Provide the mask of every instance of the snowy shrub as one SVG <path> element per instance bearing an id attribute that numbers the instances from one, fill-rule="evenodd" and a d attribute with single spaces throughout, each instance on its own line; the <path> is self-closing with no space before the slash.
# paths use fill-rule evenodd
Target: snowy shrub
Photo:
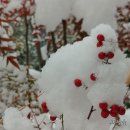
<path id="1" fill-rule="evenodd" d="M 117 117 L 120 115 L 125 114 L 125 108 L 123 105 L 123 100 L 126 93 L 127 89 L 125 82 L 127 78 L 130 62 L 126 59 L 124 54 L 123 54 L 118 47 L 117 38 L 115 31 L 108 25 L 102 24 L 95 28 L 91 31 L 91 35 L 89 37 L 85 38 L 81 42 L 77 42 L 77 44 L 71 45 L 67 45 L 59 50 L 58 49 L 57 53 L 51 56 L 46 65 L 42 70 L 41 77 L 38 82 L 42 90 L 43 88 L 44 94 L 40 97 L 40 101 L 46 101 L 48 107 L 50 112 L 58 116 L 62 114 L 64 115 L 65 129 L 84 129 L 86 125 L 88 130 L 92 129 L 96 129 L 98 126 L 100 130 L 107 129 L 110 127 L 109 121 Z M 120 109 L 120 113 L 113 113 L 113 106 L 116 105 Z M 89 110 L 93 107 L 90 106 L 94 106 L 93 110 L 92 108 L 93 113 Z M 102 108 L 102 104 L 104 106 L 105 103 L 105 108 Z M 90 113 L 89 121 L 87 118 Z M 115 96 L 117 94 L 120 96 Z M 105 120 L 102 118 L 107 118 Z"/>
<path id="2" fill-rule="evenodd" d="M 0 110 L 3 116 L 2 121 L 5 130 L 86 130 L 104 130 L 108 129 L 113 130 L 117 129 L 122 130 L 127 130 L 130 128 L 129 123 L 129 112 L 124 105 L 124 99 L 128 96 L 129 88 L 128 84 L 126 82 L 130 65 L 130 60 L 125 58 L 126 56 L 118 47 L 118 40 L 115 32 L 108 24 L 101 24 L 92 29 L 90 36 L 86 37 L 81 41 L 76 42 L 73 45 L 69 44 L 60 48 L 56 53 L 51 55 L 46 64 L 42 69 L 41 75 L 37 71 L 29 70 L 30 62 L 28 57 L 29 53 L 28 42 L 28 20 L 31 20 L 35 12 L 35 0 L 14 0 L 8 1 L 1 0 L 2 4 L 0 10 L 2 14 L 0 17 L 1 23 L 17 22 L 18 18 L 24 18 L 26 29 L 25 41 L 26 45 L 26 66 L 20 66 L 17 61 L 17 54 L 14 50 L 16 47 L 14 40 L 12 37 L 13 30 L 10 26 L 10 34 L 4 24 L 4 26 L 0 24 L 0 42 L 1 46 L 0 50 L 1 54 L 0 75 L 1 80 L 0 99 L 2 99 L 0 103 L 1 109 Z M 48 0 L 44 0 L 45 8 L 37 8 L 36 15 L 36 19 L 38 23 L 43 22 L 48 26 L 48 30 L 52 31 L 61 20 L 61 19 L 66 17 L 72 12 L 80 17 L 80 14 L 75 11 L 77 6 L 81 7 L 80 10 L 83 14 L 87 11 L 82 10 L 85 5 L 83 0 L 82 3 L 76 0 L 64 1 L 60 0 L 54 1 Z M 41 41 L 40 33 L 38 27 L 34 22 L 33 30 L 34 42 L 37 49 L 38 49 Z M 40 0 L 36 0 L 38 7 L 44 6 Z M 44 20 L 39 18 L 39 14 L 44 16 Z M 105 2 L 102 1 L 97 4 L 97 7 Z M 1 60 L 4 56 L 5 60 Z M 47 2 L 53 2 L 50 4 Z M 50 16 L 50 12 L 53 14 Z M 56 15 L 58 19 L 55 19 Z M 4 109 L 6 109 L 3 115 Z M 53 10 L 51 10 L 53 5 Z M 8 66 L 6 67 L 6 62 Z M 102 13 L 103 9 L 101 9 Z"/>

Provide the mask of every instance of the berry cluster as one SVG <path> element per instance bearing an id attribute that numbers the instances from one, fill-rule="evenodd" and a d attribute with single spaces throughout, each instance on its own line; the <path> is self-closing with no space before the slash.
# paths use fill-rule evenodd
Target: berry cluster
<path id="1" fill-rule="evenodd" d="M 108 61 L 108 60 L 113 58 L 114 57 L 114 53 L 110 51 L 110 52 L 107 53 L 103 52 L 99 52 L 98 54 L 98 58 L 101 60 L 106 60 L 107 61 L 106 64 Z M 98 34 L 97 37 L 98 42 L 97 43 L 97 47 L 102 47 L 103 45 L 103 41 L 105 41 L 105 38 L 103 34 Z M 83 82 L 79 79 L 75 79 L 74 82 L 74 83 L 76 87 L 80 87 L 83 86 Z M 97 79 L 97 77 L 95 73 L 91 73 L 93 74 L 90 74 L 90 78 L 92 81 L 96 81 Z"/>
<path id="2" fill-rule="evenodd" d="M 97 36 L 98 44 L 97 42 L 97 47 L 102 47 L 103 45 L 103 41 L 105 41 L 105 39 L 104 35 L 100 34 Z"/>
<path id="3" fill-rule="evenodd" d="M 126 111 L 126 110 L 123 106 L 115 105 L 117 104 L 112 105 L 108 110 L 108 104 L 105 102 L 101 103 L 100 102 L 99 106 L 102 111 L 101 110 L 101 115 L 103 118 L 107 118 L 110 114 L 112 117 L 118 117 L 118 115 L 124 115 Z"/>
<path id="4" fill-rule="evenodd" d="M 99 52 L 98 57 L 100 60 L 104 60 L 105 58 L 110 59 L 112 59 L 114 57 L 114 53 L 112 52 L 104 53 L 106 52 Z M 97 36 L 98 44 L 97 42 L 97 47 L 102 47 L 103 45 L 103 41 L 105 41 L 105 39 L 104 35 L 100 34 Z"/>
<path id="5" fill-rule="evenodd" d="M 44 113 L 48 113 L 49 111 L 48 106 L 47 108 L 47 104 L 48 103 L 44 102 L 41 104 L 42 110 Z M 54 122 L 56 120 L 57 116 L 51 115 L 50 116 L 50 121 Z"/>
<path id="6" fill-rule="evenodd" d="M 110 59 L 112 59 L 114 57 L 114 53 L 112 52 L 104 53 L 106 52 L 99 52 L 98 57 L 100 60 L 104 60 L 105 58 Z"/>

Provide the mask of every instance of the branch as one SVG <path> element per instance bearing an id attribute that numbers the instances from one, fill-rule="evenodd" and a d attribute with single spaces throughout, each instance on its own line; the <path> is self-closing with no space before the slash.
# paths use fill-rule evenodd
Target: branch
<path id="1" fill-rule="evenodd" d="M 54 52 L 58 51 L 57 50 L 56 43 L 55 44 L 55 39 L 54 32 L 51 32 L 52 41 Z"/>
<path id="2" fill-rule="evenodd" d="M 0 37 L 0 41 L 4 41 L 8 42 L 16 40 L 13 38 L 6 38 Z"/>
<path id="3" fill-rule="evenodd" d="M 28 31 L 29 27 L 27 17 L 26 15 L 25 17 L 25 21 L 26 33 L 25 37 L 26 45 L 26 58 L 27 72 L 28 77 L 29 75 L 29 48 L 28 41 L 28 37 L 29 29 Z"/>
<path id="4" fill-rule="evenodd" d="M 36 46 L 36 48 L 38 57 L 40 65 L 40 69 L 44 66 L 46 62 L 42 57 L 41 51 L 40 42 L 38 46 Z"/>
<path id="5" fill-rule="evenodd" d="M 64 130 L 64 117 L 62 113 L 61 117 L 62 123 L 62 130 Z"/>
<path id="6" fill-rule="evenodd" d="M 67 43 L 67 25 L 66 20 L 62 20 L 63 28 L 63 32 L 64 36 L 63 37 L 64 41 L 64 45 L 68 44 Z"/>
<path id="7" fill-rule="evenodd" d="M 15 19 L 11 19 L 13 20 L 9 19 L 5 20 L 4 19 L 0 19 L 0 22 L 17 22 L 17 20 Z"/>

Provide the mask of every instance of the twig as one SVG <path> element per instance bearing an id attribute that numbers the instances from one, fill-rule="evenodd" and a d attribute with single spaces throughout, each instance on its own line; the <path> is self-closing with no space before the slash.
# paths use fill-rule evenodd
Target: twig
<path id="1" fill-rule="evenodd" d="M 108 61 L 110 60 L 108 58 L 104 60 L 103 63 L 108 64 L 112 64 Z"/>
<path id="2" fill-rule="evenodd" d="M 33 111 L 31 107 L 30 108 L 32 113 L 34 117 L 35 121 L 37 125 L 37 128 L 40 130 L 41 130 L 40 126 L 38 122 L 34 112 Z"/>
<path id="3" fill-rule="evenodd" d="M 62 123 L 62 130 L 64 130 L 64 117 L 62 113 L 61 117 Z"/>
<path id="4" fill-rule="evenodd" d="M 45 116 L 39 124 L 39 128 L 45 119 Z"/>
<path id="5" fill-rule="evenodd" d="M 97 110 L 93 108 L 95 107 L 93 106 L 92 106 L 88 116 L 87 119 L 89 120 L 93 112 Z"/>

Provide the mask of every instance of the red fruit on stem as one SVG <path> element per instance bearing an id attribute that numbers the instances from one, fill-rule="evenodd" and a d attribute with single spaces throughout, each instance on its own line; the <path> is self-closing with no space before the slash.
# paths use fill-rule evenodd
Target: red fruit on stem
<path id="1" fill-rule="evenodd" d="M 108 108 L 108 104 L 105 102 L 101 103 L 100 102 L 99 106 L 102 110 L 106 110 Z"/>
<path id="2" fill-rule="evenodd" d="M 96 81 L 97 78 L 96 77 L 94 73 L 93 72 L 90 76 L 90 78 L 92 81 Z"/>
<path id="3" fill-rule="evenodd" d="M 112 52 L 108 52 L 107 56 L 110 60 L 111 59 L 114 57 L 114 53 Z"/>
<path id="4" fill-rule="evenodd" d="M 111 110 L 116 113 L 120 112 L 119 111 L 119 106 L 115 104 L 113 106 L 112 104 Z"/>
<path id="5" fill-rule="evenodd" d="M 120 106 L 119 109 L 119 113 L 120 115 L 124 115 L 126 111 L 126 109 L 122 106 Z"/>
<path id="6" fill-rule="evenodd" d="M 111 109 L 110 114 L 112 117 L 117 117 L 118 113 L 114 111 L 113 112 Z"/>
<path id="7" fill-rule="evenodd" d="M 109 115 L 109 111 L 107 110 L 103 110 L 101 111 L 101 115 L 103 118 L 107 118 Z"/>
<path id="8" fill-rule="evenodd" d="M 42 109 L 44 113 L 48 113 L 49 112 L 46 102 L 44 102 L 41 104 L 42 108 Z"/>
<path id="9" fill-rule="evenodd" d="M 54 122 L 56 120 L 57 116 L 50 116 L 50 120 Z"/>
<path id="10" fill-rule="evenodd" d="M 105 39 L 104 35 L 100 34 L 97 36 L 97 40 L 102 42 L 102 41 L 106 40 Z"/>
<path id="11" fill-rule="evenodd" d="M 82 85 L 82 81 L 80 79 L 76 79 L 75 78 L 74 83 L 76 87 L 81 87 Z"/>
<path id="12" fill-rule="evenodd" d="M 102 47 L 103 46 L 103 42 L 100 41 L 97 43 L 97 47 Z"/>
<path id="13" fill-rule="evenodd" d="M 102 60 L 105 59 L 106 55 L 104 52 L 100 52 L 98 55 L 98 58 Z"/>

